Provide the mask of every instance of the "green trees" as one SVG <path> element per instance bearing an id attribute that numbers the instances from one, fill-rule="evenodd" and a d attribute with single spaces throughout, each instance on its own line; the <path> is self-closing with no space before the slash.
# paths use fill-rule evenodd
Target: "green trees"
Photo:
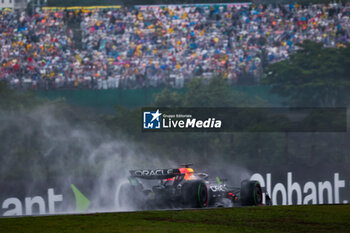
<path id="1" fill-rule="evenodd" d="M 350 97 L 349 93 L 350 89 L 350 47 L 344 48 L 325 48 L 320 44 L 310 41 L 306 41 L 300 45 L 301 49 L 294 54 L 290 56 L 290 59 L 273 64 L 269 66 L 265 77 L 262 81 L 263 84 L 267 84 L 272 86 L 272 91 L 280 95 L 289 99 L 288 104 L 294 106 L 323 107 L 345 106 L 349 103 Z"/>
<path id="2" fill-rule="evenodd" d="M 155 96 L 154 101 L 154 106 L 165 107 L 254 107 L 266 105 L 267 103 L 266 101 L 256 96 L 249 96 L 243 92 L 239 91 L 232 91 L 227 84 L 225 79 L 220 76 L 216 76 L 211 79 L 209 83 L 206 83 L 203 79 L 197 78 L 192 80 L 187 84 L 186 88 L 186 92 L 180 93 L 166 89 L 160 93 Z"/>

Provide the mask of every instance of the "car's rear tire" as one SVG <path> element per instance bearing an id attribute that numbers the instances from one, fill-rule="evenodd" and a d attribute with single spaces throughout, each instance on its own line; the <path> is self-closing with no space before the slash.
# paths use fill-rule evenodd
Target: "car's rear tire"
<path id="1" fill-rule="evenodd" d="M 262 203 L 262 189 L 260 183 L 257 181 L 253 181 L 245 180 L 241 182 L 241 187 L 240 196 L 242 205 L 261 205 Z"/>
<path id="2" fill-rule="evenodd" d="M 201 180 L 197 181 L 188 181 L 182 185 L 182 191 L 183 203 L 184 203 L 186 207 L 197 208 L 205 208 L 208 206 L 209 200 L 209 193 L 208 188 L 205 182 Z"/>

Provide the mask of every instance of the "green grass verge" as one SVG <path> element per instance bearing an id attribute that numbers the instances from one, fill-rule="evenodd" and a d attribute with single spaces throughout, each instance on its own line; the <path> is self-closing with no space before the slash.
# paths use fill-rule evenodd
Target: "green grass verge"
<path id="1" fill-rule="evenodd" d="M 268 232 L 328 232 L 350 232 L 350 205 L 324 205 L 320 206 L 283 206 L 261 207 L 195 210 L 154 211 L 119 213 L 112 213 L 77 215 L 45 216 L 41 217 L 0 218 L 0 231 L 3 233 L 21 232 L 32 233 L 71 232 L 78 233 L 82 232 L 86 233 L 91 232 L 150 232 L 154 233 L 159 232 Z"/>

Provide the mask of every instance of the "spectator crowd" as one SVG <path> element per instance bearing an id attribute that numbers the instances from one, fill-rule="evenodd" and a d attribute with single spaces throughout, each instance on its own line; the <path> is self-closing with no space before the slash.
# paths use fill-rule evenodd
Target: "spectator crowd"
<path id="1" fill-rule="evenodd" d="M 322 43 L 327 47 L 341 47 L 350 42 L 350 5 L 333 4 L 301 6 L 297 4 L 280 5 L 227 4 L 206 6 L 184 5 L 123 7 L 117 9 L 68 11 L 64 10 L 38 10 L 30 15 L 26 13 L 6 10 L 0 11 L 0 80 L 7 80 L 10 86 L 16 88 L 42 88 L 46 89 L 63 88 L 91 88 L 98 89 L 119 88 L 170 87 L 180 88 L 192 77 L 201 77 L 207 80 L 216 75 L 221 75 L 234 85 L 240 79 L 249 78 L 258 81 L 267 65 L 286 59 L 298 48 L 297 44 L 307 39 Z"/>

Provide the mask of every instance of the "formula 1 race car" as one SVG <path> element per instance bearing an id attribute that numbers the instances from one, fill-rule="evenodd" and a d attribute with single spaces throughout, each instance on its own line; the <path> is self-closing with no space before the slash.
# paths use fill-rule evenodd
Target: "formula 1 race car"
<path id="1" fill-rule="evenodd" d="M 129 182 L 122 184 L 119 190 L 118 199 L 118 204 L 121 209 L 130 209 L 137 210 L 144 209 L 183 208 L 226 207 L 248 205 L 262 205 L 263 198 L 262 195 L 262 189 L 258 181 L 253 181 L 245 180 L 241 182 L 241 187 L 233 187 L 226 184 L 224 179 L 217 178 L 214 180 L 209 180 L 209 175 L 205 173 L 195 173 L 193 169 L 189 167 L 192 164 L 187 164 L 183 167 L 175 169 L 159 169 L 151 170 L 147 169 L 131 170 L 128 178 Z M 265 197 L 267 204 L 271 203 L 267 193 Z"/>

